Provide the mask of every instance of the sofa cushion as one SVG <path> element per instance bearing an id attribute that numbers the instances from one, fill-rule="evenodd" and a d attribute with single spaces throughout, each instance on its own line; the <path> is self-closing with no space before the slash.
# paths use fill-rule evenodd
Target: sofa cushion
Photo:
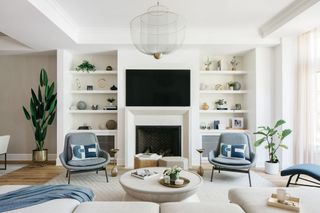
<path id="1" fill-rule="evenodd" d="M 232 165 L 250 165 L 251 163 L 250 161 L 245 159 L 231 158 L 219 157 L 215 157 L 217 158 L 210 159 L 213 161 L 221 164 Z"/>
<path id="2" fill-rule="evenodd" d="M 76 166 L 81 167 L 97 165 L 102 163 L 106 162 L 106 159 L 104 158 L 100 158 L 101 157 L 97 158 L 88 159 L 80 160 L 71 160 L 66 163 L 71 166 Z"/>
<path id="3" fill-rule="evenodd" d="M 75 209 L 74 213 L 88 213 L 92 212 L 97 213 L 104 213 L 108 212 L 113 213 L 136 213 L 134 212 L 141 213 L 159 213 L 159 205 L 155 203 L 147 202 L 124 202 L 114 201 L 110 202 L 104 201 L 98 201 L 94 202 L 90 202 L 82 203 Z"/>
<path id="4" fill-rule="evenodd" d="M 63 199 L 57 199 L 46 202 L 32 206 L 27 207 L 10 211 L 7 212 L 9 213 L 34 213 L 38 212 L 55 213 L 71 213 L 80 203 L 80 202 L 74 199 L 65 198 Z M 8 192 L 17 190 L 28 186 L 26 185 L 3 185 L 5 186 L 0 186 L 0 195 Z M 18 203 L 18 198 L 17 201 Z"/>
<path id="5" fill-rule="evenodd" d="M 259 212 L 268 213 L 288 213 L 289 211 L 273 207 L 267 205 L 267 200 L 271 195 L 272 193 L 276 193 L 277 188 L 270 187 L 268 188 L 241 188 L 233 189 L 229 190 L 229 199 L 231 203 L 235 203 L 242 207 L 243 210 L 248 213 L 255 213 Z M 292 196 L 300 198 L 301 204 L 301 212 L 309 212 L 307 213 L 319 212 L 319 199 L 315 199 L 320 197 L 320 190 L 315 188 L 310 188 L 297 187 L 293 188 L 286 188 L 287 192 Z"/>
<path id="6" fill-rule="evenodd" d="M 216 203 L 212 202 L 212 203 L 181 202 L 172 202 L 168 203 L 162 203 L 160 206 L 160 213 L 244 213 L 244 212 L 238 205 L 227 203 Z"/>

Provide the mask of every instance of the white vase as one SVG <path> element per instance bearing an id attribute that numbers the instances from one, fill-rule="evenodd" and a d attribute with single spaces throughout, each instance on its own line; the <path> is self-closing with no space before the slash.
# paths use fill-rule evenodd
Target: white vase
<path id="1" fill-rule="evenodd" d="M 266 161 L 265 164 L 265 173 L 269 174 L 274 175 L 279 173 L 279 162 L 277 163 L 271 163 Z"/>

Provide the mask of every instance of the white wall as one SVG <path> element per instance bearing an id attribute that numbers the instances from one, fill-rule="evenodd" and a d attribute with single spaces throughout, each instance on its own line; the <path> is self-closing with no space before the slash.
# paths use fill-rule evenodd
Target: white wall
<path id="1" fill-rule="evenodd" d="M 199 104 L 198 95 L 199 61 L 199 53 L 197 49 L 191 49 L 185 50 L 181 49 L 169 55 L 164 56 L 159 60 L 154 59 L 152 56 L 145 55 L 139 52 L 134 48 L 122 48 L 118 50 L 118 103 L 118 147 L 120 151 L 118 156 L 119 164 L 124 164 L 125 148 L 125 130 L 124 126 L 125 122 L 124 112 L 125 106 L 125 70 L 137 68 L 140 69 L 191 69 L 191 105 L 192 107 L 190 123 L 190 129 L 198 130 L 198 108 Z M 190 149 L 194 158 L 189 160 L 196 163 L 198 162 L 198 157 L 195 149 L 202 146 L 198 138 L 198 133 L 191 131 L 189 138 L 192 143 Z"/>
<path id="2" fill-rule="evenodd" d="M 298 131 L 294 129 L 295 120 L 297 88 L 297 46 L 297 38 L 294 37 L 290 38 L 282 38 L 280 45 L 274 48 L 275 62 L 275 70 L 274 85 L 275 89 L 274 94 L 275 107 L 274 120 L 275 121 L 282 118 L 287 122 L 284 128 L 289 128 L 294 131 Z M 290 148 L 287 150 L 283 149 L 278 152 L 280 158 L 280 162 L 281 168 L 285 168 L 292 165 L 294 162 L 294 147 L 293 138 L 294 134 L 290 134 L 286 139 L 284 143 Z"/>
<path id="3" fill-rule="evenodd" d="M 8 134 L 12 136 L 10 142 L 8 149 L 8 160 L 32 160 L 31 156 L 32 150 L 36 148 L 31 122 L 26 120 L 22 110 L 22 104 L 29 108 L 30 97 L 31 95 L 30 89 L 33 88 L 36 90 L 39 83 L 39 76 L 41 68 L 45 68 L 49 76 L 49 80 L 57 82 L 56 77 L 56 55 L 14 55 L 10 56 L 0 56 L 0 87 L 1 91 L 0 96 L 0 135 Z M 47 138 L 45 142 L 45 146 L 49 151 L 49 159 L 55 160 L 56 148 L 56 123 L 48 128 Z"/>
<path id="4" fill-rule="evenodd" d="M 259 126 L 271 125 L 273 123 L 274 103 L 273 92 L 274 94 L 274 57 L 272 48 L 256 48 L 256 128 Z M 268 154 L 263 145 L 256 148 L 256 155 L 258 156 L 257 163 L 257 167 L 263 167 L 265 162 L 268 158 Z"/>

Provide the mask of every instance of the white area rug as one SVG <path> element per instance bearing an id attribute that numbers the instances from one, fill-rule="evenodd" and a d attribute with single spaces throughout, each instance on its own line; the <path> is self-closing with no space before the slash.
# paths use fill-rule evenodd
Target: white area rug
<path id="1" fill-rule="evenodd" d="M 220 174 L 216 171 L 214 175 L 214 179 L 213 182 L 210 182 L 211 171 L 207 170 L 206 169 L 204 177 L 204 184 L 200 188 L 197 194 L 201 202 L 208 202 L 212 201 L 219 202 L 228 202 L 228 193 L 229 189 L 237 187 L 248 187 L 249 185 L 248 178 L 247 174 L 227 172 L 221 172 Z M 91 188 L 94 192 L 96 196 L 95 200 L 100 201 L 121 201 L 125 194 L 125 192 L 122 188 L 119 182 L 119 176 L 126 171 L 120 169 L 120 174 L 116 177 L 109 177 L 109 183 L 107 183 L 103 171 L 100 171 L 98 175 L 94 172 L 78 174 L 73 174 L 71 177 L 71 184 L 85 186 Z M 253 187 L 273 187 L 272 183 L 265 179 L 260 176 L 254 172 L 251 172 L 251 178 Z M 63 173 L 50 181 L 46 184 L 67 184 L 67 179 Z"/>
<path id="2" fill-rule="evenodd" d="M 27 165 L 28 164 L 7 164 L 7 169 L 5 170 L 0 170 L 0 176 L 2 176 L 8 173 L 12 172 L 21 168 Z M 0 165 L 2 167 L 4 167 L 4 165 Z"/>

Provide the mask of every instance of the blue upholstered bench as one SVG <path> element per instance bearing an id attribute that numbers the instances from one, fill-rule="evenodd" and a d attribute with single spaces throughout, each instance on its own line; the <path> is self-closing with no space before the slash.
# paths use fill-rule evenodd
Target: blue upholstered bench
<path id="1" fill-rule="evenodd" d="M 290 184 L 295 185 L 309 186 L 316 187 L 320 187 L 320 167 L 319 165 L 311 164 L 299 164 L 290 167 L 286 169 L 281 171 L 281 176 L 290 176 L 287 183 L 287 188 Z M 299 184 L 298 181 L 299 179 L 310 182 L 316 184 L 316 185 Z M 302 175 L 306 175 L 318 181 L 318 182 L 310 180 L 300 177 L 301 173 Z M 291 181 L 291 180 L 296 174 L 297 176 L 296 180 L 293 184 Z"/>

